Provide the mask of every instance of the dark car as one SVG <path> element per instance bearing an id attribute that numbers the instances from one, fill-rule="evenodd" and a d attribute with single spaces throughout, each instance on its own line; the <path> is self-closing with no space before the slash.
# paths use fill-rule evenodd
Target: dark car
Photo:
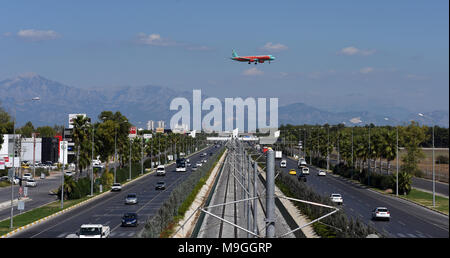
<path id="1" fill-rule="evenodd" d="M 297 177 L 298 181 L 301 181 L 306 182 L 307 180 L 306 176 L 301 170 L 297 173 Z"/>
<path id="2" fill-rule="evenodd" d="M 158 181 L 156 184 L 155 190 L 164 190 L 165 188 L 165 182 L 161 181 Z"/>
<path id="3" fill-rule="evenodd" d="M 138 224 L 138 215 L 135 213 L 125 213 L 122 218 L 122 226 L 137 226 Z"/>

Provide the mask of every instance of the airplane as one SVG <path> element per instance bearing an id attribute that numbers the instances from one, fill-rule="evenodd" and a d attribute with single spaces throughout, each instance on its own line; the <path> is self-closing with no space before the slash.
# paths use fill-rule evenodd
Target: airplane
<path id="1" fill-rule="evenodd" d="M 237 61 L 244 62 L 248 62 L 248 64 L 252 63 L 253 61 L 255 64 L 256 65 L 259 61 L 259 63 L 263 63 L 266 61 L 270 62 L 271 61 L 275 60 L 275 57 L 271 55 L 253 56 L 240 56 L 234 51 L 236 50 L 232 50 L 232 56 L 230 59 Z"/>

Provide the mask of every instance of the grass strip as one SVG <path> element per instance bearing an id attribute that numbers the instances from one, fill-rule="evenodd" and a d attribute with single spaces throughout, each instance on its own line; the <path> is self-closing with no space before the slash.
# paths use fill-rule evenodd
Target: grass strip
<path id="1" fill-rule="evenodd" d="M 33 222 L 46 217 L 77 204 L 88 199 L 89 197 L 84 198 L 75 200 L 65 200 L 63 209 L 60 208 L 60 201 L 56 201 L 38 208 L 33 209 L 27 212 L 22 213 L 17 215 L 13 217 L 13 229 L 10 228 L 10 219 L 5 219 L 7 220 L 0 221 L 0 236 L 8 233 L 18 228 L 29 224 Z"/>

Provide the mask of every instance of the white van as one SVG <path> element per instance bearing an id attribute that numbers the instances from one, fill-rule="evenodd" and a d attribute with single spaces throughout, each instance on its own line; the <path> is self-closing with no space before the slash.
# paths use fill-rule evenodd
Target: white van
<path id="1" fill-rule="evenodd" d="M 165 166 L 163 165 L 159 165 L 157 166 L 156 175 L 159 176 L 165 176 L 166 172 L 165 171 Z"/>
<path id="2" fill-rule="evenodd" d="M 282 160 L 280 163 L 280 167 L 285 168 L 286 168 L 287 164 L 287 161 L 286 160 Z"/>

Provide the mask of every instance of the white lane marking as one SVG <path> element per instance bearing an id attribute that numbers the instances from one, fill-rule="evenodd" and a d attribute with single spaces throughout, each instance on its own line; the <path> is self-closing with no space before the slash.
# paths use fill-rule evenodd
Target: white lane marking
<path id="1" fill-rule="evenodd" d="M 57 238 L 63 238 L 63 236 L 66 236 L 64 235 L 69 234 L 65 232 L 57 236 Z"/>
<path id="2" fill-rule="evenodd" d="M 405 224 L 401 221 L 399 221 L 397 222 L 403 226 L 406 226 L 406 224 Z"/>
<path id="3" fill-rule="evenodd" d="M 130 237 L 134 235 L 134 232 L 132 232 L 128 234 L 128 237 Z"/>
<path id="4" fill-rule="evenodd" d="M 418 237 L 413 234 L 408 233 L 408 236 L 412 238 L 416 238 Z"/>
<path id="5" fill-rule="evenodd" d="M 398 236 L 401 237 L 407 237 L 405 235 L 401 233 L 397 233 Z"/>

